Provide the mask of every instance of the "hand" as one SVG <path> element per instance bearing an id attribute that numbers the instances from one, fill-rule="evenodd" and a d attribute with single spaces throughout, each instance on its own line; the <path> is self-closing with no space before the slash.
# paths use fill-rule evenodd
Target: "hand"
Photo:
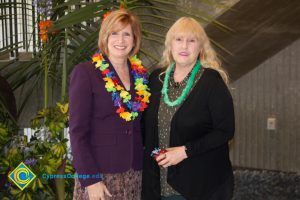
<path id="1" fill-rule="evenodd" d="M 177 147 L 174 147 L 165 149 L 168 151 L 166 153 L 159 155 L 156 159 L 156 160 L 158 163 L 158 165 L 162 166 L 165 168 L 173 165 L 177 165 L 179 163 L 183 160 L 187 158 L 187 155 L 185 150 L 185 146 L 181 146 Z"/>
<path id="2" fill-rule="evenodd" d="M 98 182 L 94 184 L 87 187 L 87 189 L 89 197 L 90 200 L 105 200 L 105 196 L 108 195 L 106 196 L 112 197 L 112 196 L 108 190 L 103 182 Z"/>

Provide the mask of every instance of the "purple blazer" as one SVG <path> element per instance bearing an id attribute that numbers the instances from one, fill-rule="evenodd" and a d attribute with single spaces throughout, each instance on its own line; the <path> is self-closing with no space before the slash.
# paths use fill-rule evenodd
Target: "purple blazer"
<path id="1" fill-rule="evenodd" d="M 136 120 L 127 122 L 119 117 L 115 110 L 118 108 L 113 105 L 111 94 L 106 91 L 105 84 L 99 71 L 92 62 L 85 62 L 77 65 L 71 73 L 69 91 L 69 101 L 70 119 L 69 123 L 70 129 L 70 137 L 73 160 L 73 164 L 78 174 L 90 175 L 102 173 L 119 173 L 124 172 L 130 169 L 142 170 L 142 155 L 143 150 L 141 133 L 140 128 L 140 115 Z M 87 179 L 79 179 L 82 186 L 85 187 L 100 181 L 102 179 L 91 178 Z M 133 79 L 131 76 L 131 81 L 130 92 L 133 98 L 135 95 Z M 114 70 L 112 66 L 109 70 Z"/>

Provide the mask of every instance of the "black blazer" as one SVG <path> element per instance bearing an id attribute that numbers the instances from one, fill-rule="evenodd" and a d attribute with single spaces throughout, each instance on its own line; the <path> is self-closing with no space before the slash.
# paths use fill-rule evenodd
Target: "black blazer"
<path id="1" fill-rule="evenodd" d="M 230 177 L 232 177 L 232 169 L 229 157 L 228 141 L 234 136 L 234 114 L 232 98 L 230 93 L 226 85 L 217 71 L 210 69 L 205 69 L 201 77 L 187 98 L 174 115 L 171 122 L 170 143 L 170 147 L 186 145 L 188 158 L 177 165 L 168 168 L 168 173 L 167 180 L 170 185 L 187 199 L 200 200 L 209 199 L 212 194 Z M 161 94 L 162 83 L 159 79 L 160 70 L 156 70 L 151 74 L 149 83 L 151 91 L 150 106 L 144 114 L 144 142 L 145 146 L 144 153 L 143 183 L 142 188 L 142 196 L 144 200 L 160 200 L 160 180 L 159 167 L 156 162 L 150 155 L 152 150 L 158 146 L 158 120 L 157 118 Z"/>

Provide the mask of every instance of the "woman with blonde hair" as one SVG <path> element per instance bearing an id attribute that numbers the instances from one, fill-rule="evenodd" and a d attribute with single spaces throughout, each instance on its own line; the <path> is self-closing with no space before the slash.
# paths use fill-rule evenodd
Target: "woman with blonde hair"
<path id="1" fill-rule="evenodd" d="M 109 199 L 114 200 L 139 200 L 141 192 L 141 177 L 143 149 L 140 125 L 141 113 L 147 106 L 150 94 L 147 85 L 147 74 L 139 59 L 135 55 L 138 51 L 140 47 L 141 35 L 140 24 L 135 16 L 131 13 L 125 10 L 114 11 L 103 20 L 99 34 L 99 39 L 98 44 L 100 52 L 95 53 L 89 62 L 80 63 L 74 69 L 71 75 L 69 91 L 70 115 L 70 137 L 73 159 L 73 164 L 78 175 L 75 181 L 75 187 L 73 199 L 78 200 L 105 200 Z"/>
<path id="2" fill-rule="evenodd" d="M 142 188 L 142 199 L 147 200 L 157 200 L 161 199 L 176 200 L 230 200 L 233 192 L 233 173 L 229 156 L 228 141 L 234 136 L 234 114 L 232 98 L 227 87 L 228 77 L 226 73 L 221 67 L 216 55 L 202 26 L 194 18 L 182 17 L 174 23 L 167 33 L 161 65 L 165 68 L 155 70 L 150 76 L 149 85 L 152 94 L 149 107 L 144 114 L 145 134 L 144 162 Z"/>

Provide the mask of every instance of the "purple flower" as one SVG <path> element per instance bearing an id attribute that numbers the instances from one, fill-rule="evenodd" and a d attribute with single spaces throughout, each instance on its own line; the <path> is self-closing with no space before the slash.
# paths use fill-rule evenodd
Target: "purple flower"
<path id="1" fill-rule="evenodd" d="M 52 1 L 50 0 L 51 1 L 46 1 L 46 5 L 48 6 L 52 6 Z"/>
<path id="2" fill-rule="evenodd" d="M 44 17 L 49 17 L 53 14 L 52 9 L 52 0 L 34 0 L 33 2 L 33 6 L 36 7 L 38 13 Z"/>
<path id="3" fill-rule="evenodd" d="M 24 162 L 25 165 L 35 165 L 37 161 L 36 159 L 32 158 L 28 159 L 27 158 Z"/>
<path id="4" fill-rule="evenodd" d="M 132 110 L 136 112 L 137 111 L 138 111 L 140 107 L 140 103 L 137 102 L 133 102 L 132 105 Z"/>
<path id="5" fill-rule="evenodd" d="M 47 16 L 50 16 L 54 13 L 53 12 L 52 10 L 48 10 L 46 13 Z"/>
<path id="6" fill-rule="evenodd" d="M 121 104 L 121 99 L 120 98 L 116 98 L 114 101 L 114 106 L 120 106 Z"/>

